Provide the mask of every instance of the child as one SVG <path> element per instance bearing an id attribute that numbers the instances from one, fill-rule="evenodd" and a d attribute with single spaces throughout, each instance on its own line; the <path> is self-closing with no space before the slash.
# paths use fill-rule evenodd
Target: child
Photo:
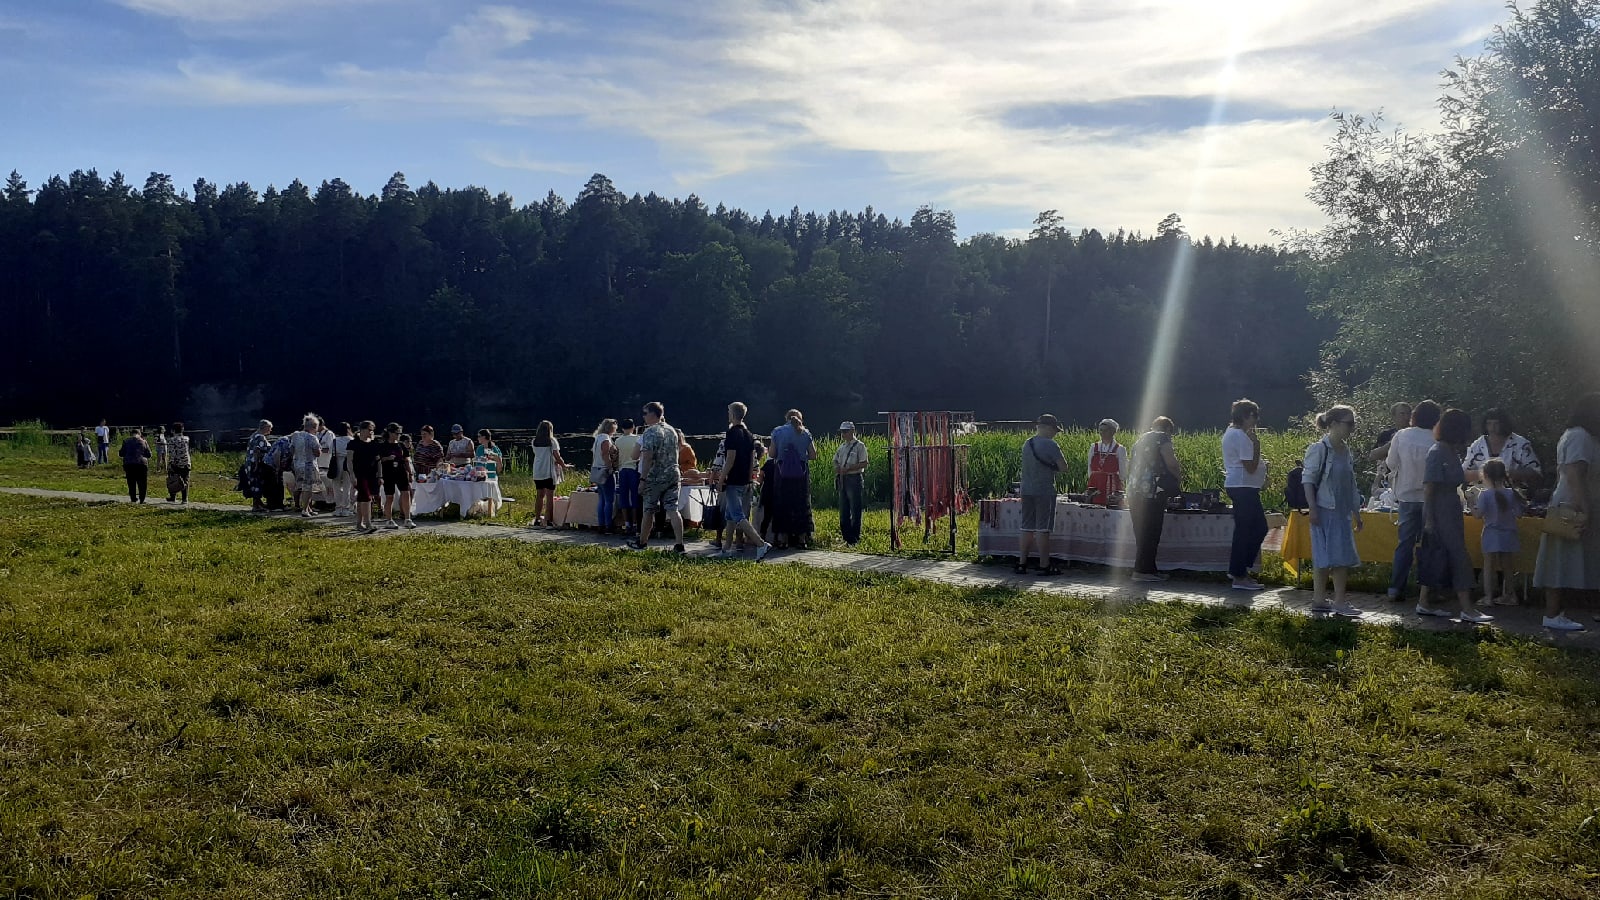
<path id="1" fill-rule="evenodd" d="M 1521 551 L 1516 519 L 1525 511 L 1523 501 L 1509 486 L 1506 467 L 1500 459 L 1489 459 L 1482 468 L 1482 477 L 1488 486 L 1477 496 L 1475 513 L 1485 522 L 1482 538 L 1484 596 L 1477 605 L 1516 605 L 1518 599 L 1511 591 L 1510 577 L 1515 557 Z M 1495 579 L 1497 575 L 1503 580 L 1501 596 L 1495 597 Z"/>

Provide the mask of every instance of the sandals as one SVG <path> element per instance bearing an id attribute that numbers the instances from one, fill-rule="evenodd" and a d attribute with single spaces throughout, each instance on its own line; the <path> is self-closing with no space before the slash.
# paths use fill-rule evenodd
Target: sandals
<path id="1" fill-rule="evenodd" d="M 1047 567 L 1040 567 L 1036 569 L 1036 575 L 1044 577 L 1052 577 L 1062 575 L 1064 571 L 1057 565 L 1053 563 Z"/>
<path id="2" fill-rule="evenodd" d="M 1018 575 L 1024 575 L 1028 574 L 1028 567 L 1024 564 L 1020 563 L 1014 566 L 1014 572 Z"/>

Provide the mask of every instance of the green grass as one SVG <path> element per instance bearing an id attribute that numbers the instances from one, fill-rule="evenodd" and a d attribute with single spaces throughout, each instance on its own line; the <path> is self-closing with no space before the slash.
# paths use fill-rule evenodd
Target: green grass
<path id="1" fill-rule="evenodd" d="M 1179 604 L 1115 607 L 1058 596 L 936 586 L 874 576 L 473 539 L 337 540 L 287 519 L 0 497 L 0 894 L 31 897 L 813 897 L 817 896 L 1592 897 L 1600 869 L 1600 659 L 1497 633 L 1431 634 Z"/>

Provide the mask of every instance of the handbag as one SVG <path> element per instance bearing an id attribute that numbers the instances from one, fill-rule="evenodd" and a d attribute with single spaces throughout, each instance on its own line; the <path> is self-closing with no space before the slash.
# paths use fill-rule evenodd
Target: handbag
<path id="1" fill-rule="evenodd" d="M 702 530 L 719 532 L 725 527 L 725 516 L 721 501 L 720 493 L 713 488 L 710 492 L 711 502 L 704 505 L 702 511 L 701 526 Z"/>
<path id="2" fill-rule="evenodd" d="M 176 494 L 187 490 L 187 486 L 186 479 L 179 473 L 174 472 L 168 474 L 166 481 L 167 490 L 169 494 Z"/>
<path id="3" fill-rule="evenodd" d="M 1574 541 L 1579 540 L 1587 518 L 1586 514 L 1565 506 L 1549 507 L 1540 523 L 1540 529 L 1543 533 L 1560 539 Z"/>

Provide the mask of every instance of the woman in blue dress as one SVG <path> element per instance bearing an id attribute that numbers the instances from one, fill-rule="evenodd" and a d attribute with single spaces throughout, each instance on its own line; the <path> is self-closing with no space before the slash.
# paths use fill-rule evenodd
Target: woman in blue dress
<path id="1" fill-rule="evenodd" d="M 1324 430 L 1324 437 L 1307 448 L 1301 480 L 1309 507 L 1309 519 L 1313 561 L 1313 612 L 1359 618 L 1363 613 L 1346 602 L 1348 570 L 1360 562 L 1353 535 L 1362 528 L 1360 502 L 1349 441 L 1355 429 L 1355 411 L 1347 405 L 1338 405 L 1317 416 L 1317 425 Z M 1335 593 L 1331 604 L 1326 600 L 1325 583 L 1331 579 Z"/>
<path id="2" fill-rule="evenodd" d="M 1424 467 L 1424 487 L 1423 534 L 1419 554 L 1418 577 L 1423 589 L 1416 610 L 1418 615 L 1452 617 L 1458 622 L 1477 623 L 1492 621 L 1493 617 L 1476 611 L 1470 598 L 1474 585 L 1473 570 L 1465 540 L 1463 501 L 1459 490 L 1465 482 L 1462 459 L 1471 435 L 1471 417 L 1460 409 L 1446 409 L 1434 430 L 1435 443 L 1427 454 Z M 1458 610 L 1455 614 L 1442 606 L 1430 604 L 1430 598 L 1435 592 L 1442 598 L 1452 592 L 1456 595 Z"/>

